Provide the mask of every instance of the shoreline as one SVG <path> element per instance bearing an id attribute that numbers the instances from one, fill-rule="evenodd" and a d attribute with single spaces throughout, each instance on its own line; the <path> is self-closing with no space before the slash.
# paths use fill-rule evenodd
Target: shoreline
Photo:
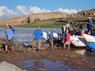
<path id="1" fill-rule="evenodd" d="M 93 61 L 88 60 L 86 55 L 84 56 L 85 55 L 81 55 L 74 52 L 78 49 L 70 50 L 65 50 L 61 48 L 52 48 L 54 49 L 51 48 L 43 50 L 37 51 L 30 48 L 26 48 L 20 51 L 16 51 L 5 53 L 7 52 L 1 52 L 0 50 L 0 61 L 3 61 L 1 60 L 6 61 L 7 61 L 16 65 L 18 64 L 16 63 L 18 63 L 23 60 L 29 58 L 39 58 L 43 59 L 46 58 L 44 59 L 56 60 L 63 61 L 65 65 L 66 65 L 72 68 L 77 70 L 78 69 L 82 69 L 83 68 L 84 69 L 93 71 L 94 68 L 95 70 L 95 62 Z M 17 66 L 20 66 L 21 69 L 21 66 L 19 65 Z M 95 53 L 94 54 L 95 56 Z"/>

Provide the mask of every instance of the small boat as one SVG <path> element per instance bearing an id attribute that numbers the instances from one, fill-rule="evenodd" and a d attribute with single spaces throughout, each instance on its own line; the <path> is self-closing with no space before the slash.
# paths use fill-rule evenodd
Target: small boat
<path id="1" fill-rule="evenodd" d="M 95 37 L 91 35 L 85 34 L 83 34 L 84 39 L 88 42 L 95 42 Z"/>
<path id="2" fill-rule="evenodd" d="M 84 39 L 80 36 L 70 36 L 70 40 L 72 44 L 76 47 L 85 47 L 86 46 L 84 42 L 83 44 L 83 40 L 82 42 L 79 38 Z"/>
<path id="3" fill-rule="evenodd" d="M 95 42 L 88 42 L 86 46 L 87 46 L 87 49 L 91 51 L 95 51 Z"/>

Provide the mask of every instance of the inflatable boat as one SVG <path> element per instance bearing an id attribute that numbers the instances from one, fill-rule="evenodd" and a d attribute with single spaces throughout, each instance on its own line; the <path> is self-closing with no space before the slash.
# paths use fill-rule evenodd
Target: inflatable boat
<path id="1" fill-rule="evenodd" d="M 88 42 L 95 42 L 95 37 L 91 35 L 85 34 L 83 34 L 83 38 Z"/>
<path id="2" fill-rule="evenodd" d="M 76 47 L 85 47 L 86 45 L 82 42 L 84 41 L 82 41 L 78 38 L 84 39 L 80 36 L 70 36 L 70 40 L 72 44 Z"/>
<path id="3" fill-rule="evenodd" d="M 91 51 L 95 51 L 95 42 L 88 42 L 86 46 L 87 46 L 87 49 Z"/>

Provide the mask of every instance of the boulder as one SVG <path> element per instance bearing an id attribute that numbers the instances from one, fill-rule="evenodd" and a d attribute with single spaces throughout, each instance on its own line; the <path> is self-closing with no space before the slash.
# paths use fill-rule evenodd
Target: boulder
<path id="1" fill-rule="evenodd" d="M 23 70 L 16 66 L 16 65 L 3 61 L 5 62 L 0 63 L 0 71 L 25 71 L 27 70 Z"/>

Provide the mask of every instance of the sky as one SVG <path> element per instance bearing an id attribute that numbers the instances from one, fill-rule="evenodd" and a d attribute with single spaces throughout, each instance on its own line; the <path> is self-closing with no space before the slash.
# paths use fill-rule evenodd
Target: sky
<path id="1" fill-rule="evenodd" d="M 32 12 L 38 13 L 38 12 L 42 13 L 40 12 L 49 12 L 53 11 L 56 12 L 54 11 L 60 12 L 75 13 L 81 10 L 86 10 L 95 8 L 95 0 L 0 0 L 0 17 L 7 16 L 20 15 L 26 15 Z M 7 12 L 7 15 L 6 14 Z"/>

